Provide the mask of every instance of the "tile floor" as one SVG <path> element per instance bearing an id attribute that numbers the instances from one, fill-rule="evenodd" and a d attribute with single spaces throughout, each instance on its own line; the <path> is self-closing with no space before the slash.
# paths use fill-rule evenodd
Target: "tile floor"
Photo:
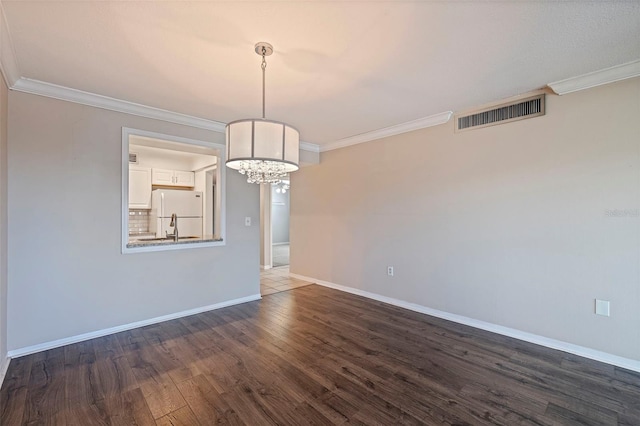
<path id="1" fill-rule="evenodd" d="M 283 266 L 261 271 L 261 295 L 263 296 L 284 291 L 286 291 L 311 284 L 312 283 L 289 277 L 289 266 Z"/>

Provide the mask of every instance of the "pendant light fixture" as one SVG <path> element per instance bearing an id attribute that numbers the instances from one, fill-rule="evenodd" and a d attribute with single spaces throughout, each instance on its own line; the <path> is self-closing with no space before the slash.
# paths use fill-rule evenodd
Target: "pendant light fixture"
<path id="1" fill-rule="evenodd" d="M 298 170 L 299 152 L 299 132 L 294 128 L 284 123 L 265 119 L 265 86 L 266 56 L 270 56 L 273 52 L 273 48 L 269 43 L 262 42 L 255 44 L 255 52 L 262 57 L 262 119 L 244 119 L 231 122 L 226 125 L 227 167 L 234 169 L 247 176 L 247 183 L 263 183 L 278 184 L 286 177 L 287 173 Z"/>

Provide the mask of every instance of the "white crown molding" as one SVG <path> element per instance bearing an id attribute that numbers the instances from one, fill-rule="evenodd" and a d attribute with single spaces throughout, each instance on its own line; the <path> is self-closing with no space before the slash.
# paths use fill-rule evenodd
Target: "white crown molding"
<path id="1" fill-rule="evenodd" d="M 23 77 L 18 80 L 11 88 L 18 91 L 52 98 L 128 114 L 165 121 L 218 132 L 224 132 L 226 127 L 224 123 L 169 111 L 92 93 Z"/>
<path id="2" fill-rule="evenodd" d="M 7 85 L 10 89 L 20 77 L 15 54 L 8 29 L 5 13 L 1 1 L 0 4 L 0 70 Z"/>
<path id="3" fill-rule="evenodd" d="M 125 331 L 171 320 L 210 311 L 235 305 L 259 300 L 262 298 L 260 294 L 255 294 L 246 297 L 230 300 L 211 305 L 201 307 L 149 319 L 109 328 L 56 340 L 12 350 L 7 353 L 8 358 L 15 358 L 59 347 Z"/>
<path id="4" fill-rule="evenodd" d="M 311 152 L 318 153 L 320 152 L 320 146 L 316 144 L 311 143 L 302 141 L 300 141 L 299 149 Z"/>
<path id="5" fill-rule="evenodd" d="M 634 61 L 593 72 L 551 83 L 547 84 L 557 95 L 562 95 L 602 85 L 634 77 L 640 76 L 640 60 Z"/>
<path id="6" fill-rule="evenodd" d="M 619 356 L 577 345 L 514 329 L 467 317 L 438 310 L 374 293 L 297 274 L 292 273 L 288 276 L 345 292 L 361 296 L 417 312 L 480 329 L 532 343 L 549 348 L 558 350 L 634 371 L 640 372 L 640 361 Z"/>
<path id="7" fill-rule="evenodd" d="M 324 152 L 349 146 L 400 134 L 416 130 L 443 124 L 449 121 L 453 113 L 449 111 L 448 111 L 411 121 L 388 127 L 333 141 L 320 146 L 320 152 Z"/>
<path id="8" fill-rule="evenodd" d="M 221 122 L 192 116 L 135 103 L 66 87 L 28 78 L 19 78 L 10 89 L 18 91 L 57 99 L 128 114 L 199 128 L 216 132 L 224 133 L 226 124 Z M 300 142 L 300 149 L 319 153 L 319 146 L 308 142 Z"/>

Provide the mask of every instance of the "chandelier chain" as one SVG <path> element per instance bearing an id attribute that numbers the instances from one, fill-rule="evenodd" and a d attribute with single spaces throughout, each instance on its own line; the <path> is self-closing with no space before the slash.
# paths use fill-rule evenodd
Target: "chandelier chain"
<path id="1" fill-rule="evenodd" d="M 265 119 L 266 117 L 265 113 L 266 97 L 265 93 L 266 81 L 266 76 L 265 78 L 266 71 L 266 67 L 267 65 L 265 57 L 266 53 L 266 49 L 263 45 L 262 50 L 262 61 L 261 65 L 262 73 L 262 118 Z"/>

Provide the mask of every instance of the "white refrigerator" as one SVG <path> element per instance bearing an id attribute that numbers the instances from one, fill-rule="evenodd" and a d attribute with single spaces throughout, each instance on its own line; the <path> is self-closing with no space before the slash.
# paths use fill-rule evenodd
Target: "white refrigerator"
<path id="1" fill-rule="evenodd" d="M 150 231 L 155 233 L 156 237 L 165 237 L 167 232 L 171 234 L 175 230 L 170 225 L 172 214 L 176 214 L 178 218 L 178 232 L 180 237 L 202 237 L 203 227 L 203 213 L 202 192 L 198 191 L 193 191 L 162 189 L 157 189 L 152 191 L 152 208 L 150 218 Z"/>

